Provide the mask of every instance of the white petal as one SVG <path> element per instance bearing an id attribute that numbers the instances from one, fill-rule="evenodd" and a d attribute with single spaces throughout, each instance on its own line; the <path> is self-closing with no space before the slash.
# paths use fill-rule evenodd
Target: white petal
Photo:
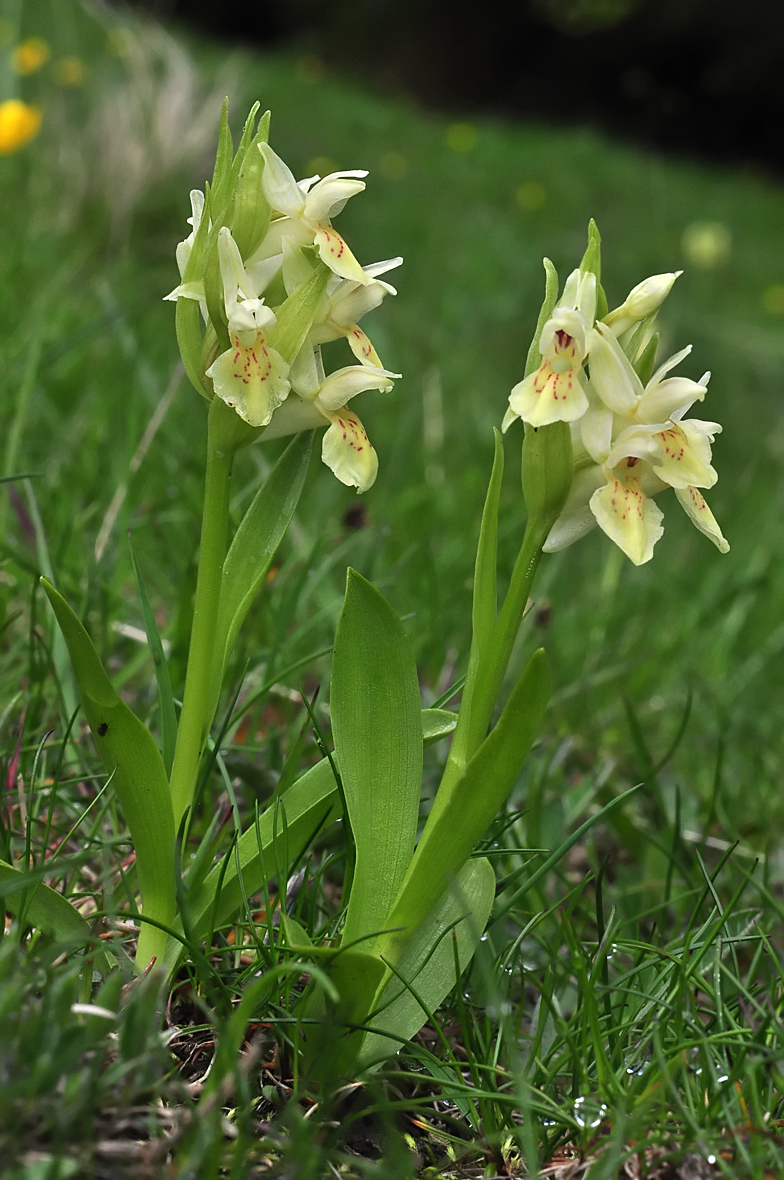
<path id="1" fill-rule="evenodd" d="M 292 218 L 300 217 L 304 210 L 305 198 L 299 188 L 291 171 L 281 158 L 265 143 L 259 143 L 259 147 L 265 162 L 261 180 L 264 194 L 271 208 Z"/>
<path id="2" fill-rule="evenodd" d="M 599 323 L 590 335 L 589 350 L 590 361 L 589 365 L 592 386 L 606 406 L 617 414 L 629 417 L 634 413 L 644 389 L 640 380 L 609 328 Z"/>
<path id="3" fill-rule="evenodd" d="M 563 509 L 551 531 L 543 547 L 545 552 L 554 552 L 562 549 L 578 540 L 596 527 L 596 520 L 589 506 L 589 502 L 595 491 L 605 485 L 606 479 L 601 468 L 593 464 L 575 472 L 569 494 Z"/>
<path id="4" fill-rule="evenodd" d="M 365 274 L 372 278 L 376 278 L 385 273 L 402 265 L 404 261 L 402 257 L 398 257 L 391 259 L 382 261 L 363 267 Z M 387 284 L 390 293 L 396 294 L 394 288 Z"/>
<path id="5" fill-rule="evenodd" d="M 322 223 L 339 214 L 348 200 L 366 188 L 364 181 L 347 177 L 345 173 L 335 173 L 318 182 L 305 198 L 304 217 L 314 223 Z M 365 171 L 360 175 L 368 175 Z"/>
<path id="6" fill-rule="evenodd" d="M 577 300 L 577 308 L 582 315 L 588 328 L 593 325 L 595 318 L 597 296 L 596 291 L 596 276 L 591 272 L 586 272 L 580 282 Z"/>
<path id="7" fill-rule="evenodd" d="M 250 288 L 258 295 L 262 294 L 281 269 L 283 258 L 283 254 L 277 254 L 251 264 L 247 263 L 245 268 Z"/>
<path id="8" fill-rule="evenodd" d="M 387 392 L 393 388 L 393 380 L 400 378 L 400 374 L 368 366 L 361 365 L 343 368 L 330 375 L 322 385 L 318 393 L 318 399 L 322 409 L 329 413 L 335 411 L 356 395 L 367 390 L 376 389 Z"/>
<path id="9" fill-rule="evenodd" d="M 661 422 L 670 419 L 679 419 L 696 402 L 704 399 L 707 387 L 684 377 L 673 377 L 655 384 L 651 382 L 646 388 L 638 408 L 636 416 L 640 422 Z"/>
<path id="10" fill-rule="evenodd" d="M 306 340 L 292 364 L 289 376 L 293 390 L 302 398 L 309 400 L 315 399 L 324 378 L 318 362 L 318 350 L 314 348 L 311 341 Z"/>
<path id="11" fill-rule="evenodd" d="M 658 370 L 654 373 L 649 383 L 650 388 L 661 382 L 666 373 L 676 366 L 692 352 L 692 346 L 688 345 L 679 352 L 675 354 L 662 364 Z"/>
<path id="12" fill-rule="evenodd" d="M 582 444 L 595 463 L 602 464 L 606 462 L 612 443 L 613 414 L 599 399 L 589 398 L 589 409 L 579 421 L 579 428 Z"/>
<path id="13" fill-rule="evenodd" d="M 203 282 L 199 281 L 195 281 L 181 284 L 163 298 L 167 300 L 175 301 L 179 298 L 187 298 L 202 301 L 205 297 Z"/>
<path id="14" fill-rule="evenodd" d="M 557 306 L 564 308 L 576 308 L 578 303 L 578 294 L 581 276 L 578 268 L 571 272 L 566 281 L 563 292 Z"/>
<path id="15" fill-rule="evenodd" d="M 328 425 L 329 420 L 319 409 L 317 403 L 300 398 L 292 391 L 283 403 L 274 412 L 269 424 L 261 437 L 261 442 Z"/>
<path id="16" fill-rule="evenodd" d="M 284 238 L 283 243 L 282 262 L 284 283 L 287 294 L 291 294 L 305 281 L 313 275 L 313 266 L 303 254 L 300 245 L 288 238 Z"/>
<path id="17" fill-rule="evenodd" d="M 218 234 L 218 255 L 224 295 L 224 305 L 227 319 L 231 317 L 240 292 L 245 299 L 255 298 L 258 292 L 251 290 L 239 249 L 228 228 L 223 225 Z"/>

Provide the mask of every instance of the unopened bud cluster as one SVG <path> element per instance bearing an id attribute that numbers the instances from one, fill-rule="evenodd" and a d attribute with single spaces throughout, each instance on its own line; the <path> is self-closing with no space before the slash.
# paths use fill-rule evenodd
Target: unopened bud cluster
<path id="1" fill-rule="evenodd" d="M 191 233 L 176 249 L 181 282 L 166 298 L 176 300 L 178 341 L 188 375 L 198 391 L 209 400 L 217 396 L 249 426 L 268 439 L 326 425 L 321 458 L 342 482 L 363 492 L 375 482 L 378 460 L 360 420 L 347 403 L 358 393 L 371 389 L 389 391 L 397 374 L 387 370 L 358 321 L 396 290 L 379 276 L 403 262 L 398 258 L 362 267 L 332 222 L 349 198 L 365 189 L 365 170 L 344 171 L 297 182 L 287 166 L 268 145 L 269 112 L 256 125 L 257 103 L 247 120 L 238 150 L 234 153 L 225 105 L 212 184 L 191 193 Z M 321 351 L 323 344 L 345 337 L 356 361 L 326 376 Z"/>
<path id="2" fill-rule="evenodd" d="M 634 287 L 622 305 L 609 312 L 600 281 L 599 236 L 592 222 L 589 234 L 589 247 L 581 267 L 568 277 L 562 295 L 543 310 L 543 323 L 537 344 L 540 361 L 512 390 L 503 429 L 519 418 L 542 435 L 557 423 L 567 423 L 571 434 L 572 466 L 569 491 L 544 545 L 545 551 L 555 551 L 575 541 L 598 524 L 637 566 L 649 560 L 662 531 L 663 516 L 652 497 L 670 486 L 693 523 L 724 553 L 729 547 L 701 491 L 714 485 L 718 476 L 712 465 L 711 445 L 721 425 L 683 417 L 695 402 L 704 400 L 710 373 L 698 381 L 666 375 L 690 353 L 690 345 L 653 371 L 658 338 L 654 331 L 654 318 L 680 272 L 652 276 Z M 545 262 L 549 279 L 555 274 L 552 264 Z M 597 321 L 598 308 L 606 312 Z"/>

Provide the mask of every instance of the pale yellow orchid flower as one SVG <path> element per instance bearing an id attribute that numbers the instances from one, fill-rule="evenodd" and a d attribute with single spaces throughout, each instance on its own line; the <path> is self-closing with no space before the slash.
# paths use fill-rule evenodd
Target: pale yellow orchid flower
<path id="1" fill-rule="evenodd" d="M 718 477 L 711 463 L 711 445 L 721 425 L 682 417 L 694 403 L 705 398 L 709 373 L 699 381 L 665 375 L 691 351 L 688 347 L 664 363 L 644 387 L 610 327 L 598 323 L 589 344 L 590 362 L 589 407 L 582 419 L 572 425 L 576 470 L 569 498 L 544 547 L 549 553 L 564 547 L 598 524 L 637 566 L 648 561 L 662 532 L 662 513 L 651 497 L 671 486 L 693 523 L 724 553 L 728 545 L 700 490 L 714 485 Z"/>
<path id="2" fill-rule="evenodd" d="M 360 420 L 347 404 L 357 394 L 374 388 L 387 393 L 400 375 L 369 365 L 347 366 L 325 378 L 321 362 L 320 349 L 302 350 L 291 369 L 292 391 L 285 403 L 275 413 L 263 436 L 269 439 L 313 428 L 328 426 L 322 442 L 322 460 L 342 483 L 364 493 L 375 482 L 378 468 L 377 455 Z"/>
<path id="3" fill-rule="evenodd" d="M 542 329 L 539 346 L 543 360 L 538 369 L 513 387 L 509 399 L 509 408 L 501 425 L 504 432 L 518 417 L 535 428 L 558 421 L 573 422 L 581 418 L 588 408 L 582 369 L 588 354 L 589 336 L 594 320 L 596 305 L 596 278 L 590 271 L 582 276 L 579 270 L 574 270 L 567 280 L 562 297 Z"/>
<path id="4" fill-rule="evenodd" d="M 265 162 L 262 178 L 262 188 L 271 208 L 282 216 L 273 220 L 261 250 L 262 254 L 281 251 L 283 238 L 288 237 L 300 245 L 315 244 L 322 260 L 335 274 L 363 285 L 373 281 L 366 274 L 340 234 L 332 228 L 330 219 L 338 214 L 350 197 L 364 190 L 366 170 L 352 170 L 333 173 L 322 179 L 317 176 L 297 183 L 289 168 L 266 143 L 260 143 L 259 147 Z"/>
<path id="5" fill-rule="evenodd" d="M 276 316 L 259 295 L 280 262 L 273 259 L 259 264 L 250 271 L 244 267 L 239 250 L 229 230 L 223 226 L 218 235 L 218 251 L 226 314 L 231 347 L 220 355 L 206 371 L 206 376 L 212 379 L 215 393 L 247 423 L 255 427 L 266 426 L 290 391 L 289 366 L 281 355 L 267 344 L 267 335 L 276 322 Z"/>

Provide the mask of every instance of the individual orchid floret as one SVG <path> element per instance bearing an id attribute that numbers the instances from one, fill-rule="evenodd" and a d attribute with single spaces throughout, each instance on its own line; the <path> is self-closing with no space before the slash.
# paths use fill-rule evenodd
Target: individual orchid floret
<path id="1" fill-rule="evenodd" d="M 291 371 L 292 392 L 285 404 L 276 412 L 263 437 L 269 439 L 307 429 L 328 425 L 322 443 L 322 459 L 342 483 L 364 493 L 374 483 L 378 468 L 377 455 L 358 416 L 346 404 L 359 393 L 373 388 L 387 393 L 400 375 L 368 365 L 350 366 L 338 370 L 328 377 L 324 377 L 319 352 L 317 348 L 305 359 L 301 353 Z"/>
<path id="2" fill-rule="evenodd" d="M 604 317 L 603 322 L 611 328 L 616 336 L 620 336 L 635 324 L 656 314 L 668 295 L 675 281 L 684 272 L 678 271 L 648 277 L 634 287 L 627 297 L 624 303 Z"/>
<path id="3" fill-rule="evenodd" d="M 567 503 L 544 545 L 547 552 L 563 548 L 597 523 L 637 566 L 648 561 L 662 532 L 662 513 L 651 497 L 671 486 L 693 523 L 725 553 L 729 547 L 700 490 L 714 486 L 718 476 L 711 462 L 711 445 L 721 425 L 683 417 L 692 404 L 705 398 L 708 374 L 700 382 L 665 375 L 691 351 L 687 348 L 660 367 L 645 388 L 612 331 L 604 324 L 597 324 L 590 345 L 589 411 L 572 429 L 578 468 Z"/>
<path id="4" fill-rule="evenodd" d="M 249 275 L 243 266 L 238 249 L 225 226 L 219 233 L 218 248 L 225 307 L 231 347 L 220 355 L 206 371 L 206 376 L 212 380 L 215 394 L 238 413 L 243 420 L 253 427 L 267 426 L 277 408 L 286 398 L 290 389 L 289 366 L 281 355 L 267 343 L 267 335 L 276 322 L 276 316 L 259 295 L 259 286 L 265 281 L 262 274 Z"/>
<path id="5" fill-rule="evenodd" d="M 251 331 L 259 327 L 254 317 L 259 297 L 281 266 L 282 256 L 274 256 L 247 267 L 243 263 L 239 250 L 228 227 L 221 227 L 218 237 L 218 253 L 225 311 L 229 332 Z"/>
<path id="6" fill-rule="evenodd" d="M 505 431 L 515 419 L 520 418 L 534 428 L 560 421 L 571 422 L 578 420 L 589 409 L 582 371 L 589 349 L 589 334 L 594 322 L 596 307 L 596 279 L 593 273 L 574 270 L 567 280 L 562 297 L 542 329 L 539 344 L 542 361 L 538 369 L 516 385 L 511 391 L 508 409 L 502 427 Z"/>
<path id="7" fill-rule="evenodd" d="M 364 190 L 366 170 L 352 170 L 333 173 L 322 179 L 316 177 L 297 183 L 289 168 L 265 142 L 258 145 L 265 162 L 262 178 L 263 192 L 272 209 L 283 215 L 283 219 L 272 222 L 269 236 L 287 236 L 302 244 L 315 244 L 324 263 L 337 275 L 364 285 L 371 282 L 341 236 L 332 228 L 330 219 L 338 214 L 350 197 Z"/>
<path id="8" fill-rule="evenodd" d="M 336 279 L 328 289 L 325 305 L 322 313 L 315 323 L 310 337 L 313 344 L 321 344 L 345 337 L 360 364 L 382 369 L 383 365 L 370 339 L 358 325 L 358 321 L 369 312 L 379 306 L 387 294 L 396 295 L 396 288 L 376 277 L 402 264 L 402 258 L 396 258 L 362 268 L 371 281 L 364 285 L 352 280 Z"/>

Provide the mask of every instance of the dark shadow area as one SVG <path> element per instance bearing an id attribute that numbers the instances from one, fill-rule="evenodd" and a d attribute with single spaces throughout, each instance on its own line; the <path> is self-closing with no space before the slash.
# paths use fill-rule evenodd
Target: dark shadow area
<path id="1" fill-rule="evenodd" d="M 321 55 L 329 64 L 393 93 L 410 95 L 427 106 L 462 117 L 483 113 L 511 115 L 570 124 L 592 123 L 629 139 L 672 151 L 783 170 L 784 156 L 781 128 L 784 117 L 784 3 L 780 0 L 759 0 L 744 4 L 734 0 L 525 0 L 513 5 L 442 0 L 295 0 L 250 4 L 233 0 L 136 0 L 155 14 L 225 41 L 289 47 Z"/>

